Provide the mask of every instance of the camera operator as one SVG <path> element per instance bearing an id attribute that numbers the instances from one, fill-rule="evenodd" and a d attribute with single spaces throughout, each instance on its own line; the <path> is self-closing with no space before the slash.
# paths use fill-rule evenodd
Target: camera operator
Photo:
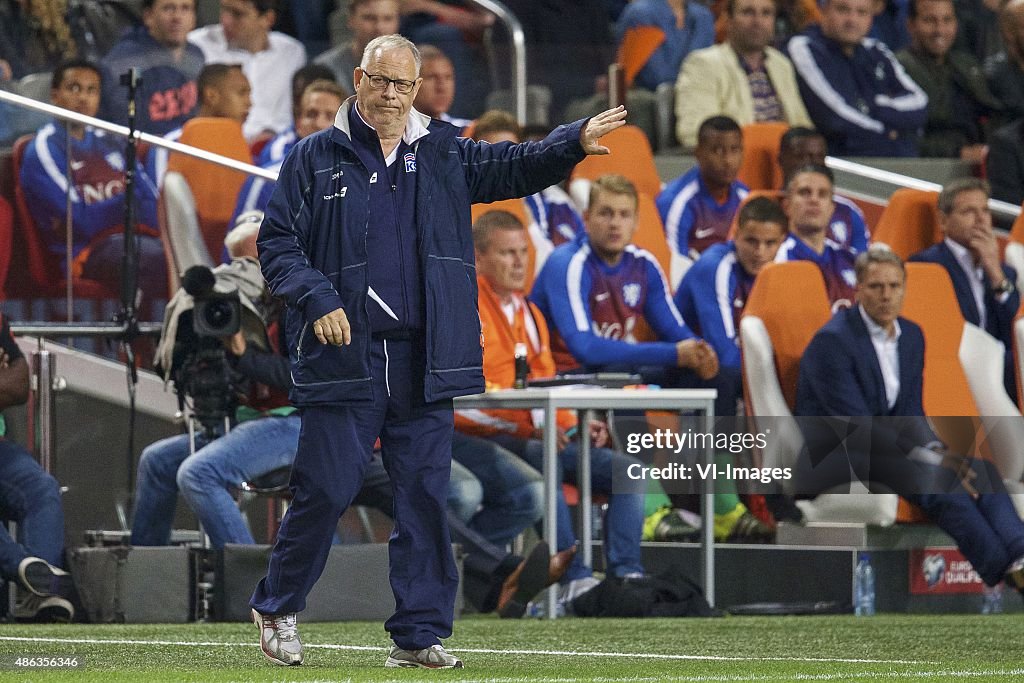
<path id="1" fill-rule="evenodd" d="M 168 545 L 178 490 L 198 517 L 215 550 L 227 543 L 250 544 L 255 542 L 229 490 L 241 484 L 293 463 L 298 443 L 300 420 L 297 411 L 286 403 L 291 380 L 284 342 L 279 338 L 280 325 L 270 324 L 267 329 L 274 352 L 259 351 L 240 332 L 223 340 L 231 366 L 240 375 L 257 383 L 249 395 L 259 400 L 239 410 L 239 423 L 229 432 L 215 439 L 197 431 L 195 452 L 192 457 L 188 433 L 164 439 L 144 448 L 139 465 L 131 539 L 133 545 Z M 498 548 L 470 529 L 449 509 L 448 518 L 453 540 L 463 546 L 467 596 L 482 613 L 497 609 L 512 616 L 520 616 L 524 605 L 539 591 L 562 577 L 572 560 L 575 548 L 552 556 L 543 542 L 525 559 Z M 393 506 L 393 492 L 381 459 L 375 456 L 366 467 L 363 485 L 353 503 L 376 508 L 391 517 Z M 259 212 L 252 212 L 250 221 L 245 214 L 224 240 L 232 259 L 256 259 L 255 242 L 259 226 Z M 476 480 L 470 472 L 453 464 L 453 479 Z M 263 411 L 253 416 L 255 405 Z M 242 420 L 246 413 L 256 419 Z"/>
<path id="2" fill-rule="evenodd" d="M 247 342 L 243 333 L 239 332 L 222 340 L 229 363 L 236 373 L 254 384 L 249 393 L 250 402 L 237 411 L 238 424 L 228 433 L 217 437 L 207 429 L 196 433 L 194 456 L 188 434 L 177 435 L 154 443 L 144 449 L 139 464 L 132 529 L 132 545 L 164 545 L 169 543 L 178 489 L 199 518 L 215 549 L 227 543 L 255 543 L 230 492 L 241 483 L 293 463 L 299 430 L 299 420 L 294 408 L 288 406 L 286 395 L 290 382 L 286 359 L 276 352 L 260 351 Z M 232 259 L 256 259 L 255 239 L 258 229 L 257 220 L 241 223 L 224 239 Z M 271 346 L 278 349 L 276 320 L 267 320 Z M 224 385 L 222 391 L 229 394 L 233 388 Z"/>

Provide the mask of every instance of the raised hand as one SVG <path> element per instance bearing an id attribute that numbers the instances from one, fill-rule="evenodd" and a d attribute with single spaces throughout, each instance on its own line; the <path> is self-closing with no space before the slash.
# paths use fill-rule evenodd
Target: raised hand
<path id="1" fill-rule="evenodd" d="M 624 125 L 627 114 L 624 105 L 607 110 L 591 118 L 581 132 L 580 143 L 587 154 L 607 154 L 611 151 L 599 142 L 600 138 L 615 129 Z"/>

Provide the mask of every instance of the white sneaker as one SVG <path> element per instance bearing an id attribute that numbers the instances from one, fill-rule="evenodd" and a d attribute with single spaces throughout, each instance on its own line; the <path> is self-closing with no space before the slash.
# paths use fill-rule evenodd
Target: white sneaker
<path id="1" fill-rule="evenodd" d="M 576 598 L 599 585 L 601 581 L 592 575 L 572 580 L 558 587 L 558 594 L 556 604 L 556 617 L 560 618 L 572 614 L 571 602 Z M 540 596 L 538 600 L 532 601 L 527 605 L 526 615 L 530 617 L 542 618 L 546 617 L 546 596 Z"/>
<path id="2" fill-rule="evenodd" d="M 385 663 L 385 668 L 463 668 L 463 662 L 458 658 L 446 652 L 440 644 L 423 649 L 410 651 L 399 648 L 397 645 L 393 646 Z"/>
<path id="3" fill-rule="evenodd" d="M 74 618 L 75 612 L 72 603 L 66 599 L 55 595 L 43 596 L 26 593 L 19 602 L 15 605 L 12 613 L 16 621 L 36 623 L 70 623 Z"/>
<path id="4" fill-rule="evenodd" d="M 254 622 L 260 630 L 260 646 L 264 655 L 270 662 L 285 666 L 298 665 L 302 664 L 303 658 L 302 646 L 297 632 L 296 613 L 275 616 L 269 615 L 262 615 L 253 608 L 252 613 Z"/>
<path id="5" fill-rule="evenodd" d="M 572 580 L 559 588 L 559 602 L 568 603 L 592 589 L 602 582 L 594 576 L 588 576 Z"/>
<path id="6" fill-rule="evenodd" d="M 71 579 L 67 572 L 50 564 L 41 558 L 29 556 L 22 559 L 18 567 L 18 579 L 21 586 L 36 596 L 43 597 L 61 594 L 61 582 Z"/>

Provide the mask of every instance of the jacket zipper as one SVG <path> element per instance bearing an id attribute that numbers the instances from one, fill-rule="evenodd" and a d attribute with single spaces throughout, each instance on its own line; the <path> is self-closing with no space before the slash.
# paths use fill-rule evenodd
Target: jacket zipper
<path id="1" fill-rule="evenodd" d="M 297 362 L 301 361 L 302 357 L 302 344 L 308 328 L 310 322 L 306 321 L 301 329 L 297 344 L 296 353 L 296 358 Z"/>
<path id="2" fill-rule="evenodd" d="M 407 297 L 407 281 L 404 259 L 404 254 L 400 210 L 399 202 L 397 196 L 397 184 L 392 183 L 391 186 L 393 206 L 396 220 L 396 234 L 398 245 L 398 250 L 400 265 L 400 287 L 402 295 L 403 317 L 404 324 L 408 325 L 410 317 L 409 303 Z M 395 164 L 399 163 L 396 159 Z"/>

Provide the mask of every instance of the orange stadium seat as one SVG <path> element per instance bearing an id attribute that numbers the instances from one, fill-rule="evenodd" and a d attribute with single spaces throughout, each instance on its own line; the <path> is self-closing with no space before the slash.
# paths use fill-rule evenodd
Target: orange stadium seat
<path id="1" fill-rule="evenodd" d="M 633 238 L 633 244 L 651 253 L 660 265 L 664 275 L 668 278 L 671 264 L 671 252 L 666 237 L 663 225 L 653 197 L 644 192 L 638 192 L 638 226 Z"/>
<path id="2" fill-rule="evenodd" d="M 842 192 L 838 192 L 845 196 L 858 206 L 864 215 L 866 223 L 869 229 L 869 233 L 873 234 L 875 229 L 878 224 L 886 206 L 879 201 L 872 198 L 855 196 L 851 196 Z"/>
<path id="3" fill-rule="evenodd" d="M 672 256 L 667 242 L 663 225 L 653 197 L 643 192 L 638 192 L 638 226 L 632 241 L 634 245 L 648 251 L 655 259 L 661 268 L 670 289 L 674 289 L 669 276 L 671 267 Z M 634 338 L 639 342 L 657 341 L 657 336 L 647 323 L 642 317 L 637 323 L 634 333 Z M 678 419 L 674 414 L 669 414 L 671 418 Z"/>
<path id="4" fill-rule="evenodd" d="M 743 135 L 743 160 L 739 170 L 738 179 L 752 190 L 771 190 L 782 186 L 782 171 L 778 161 L 781 137 L 789 128 L 789 124 L 782 122 L 760 122 L 747 124 L 742 127 Z"/>
<path id="5" fill-rule="evenodd" d="M 913 254 L 941 240 L 942 235 L 938 219 L 938 192 L 901 188 L 893 193 L 877 224 L 872 231 L 871 242 L 876 243 L 883 243 L 887 245 L 904 260 Z"/>
<path id="6" fill-rule="evenodd" d="M 1024 442 L 1024 422 L 1016 405 L 1002 387 L 1004 355 L 1001 343 L 982 330 L 964 321 L 948 274 L 941 265 L 928 263 L 907 263 L 907 290 L 904 316 L 921 325 L 926 341 L 923 406 L 937 432 L 953 451 L 968 453 L 995 461 L 1005 479 L 1018 483 L 1024 473 L 1024 455 L 1020 454 L 1019 444 Z"/>
<path id="7" fill-rule="evenodd" d="M 617 53 L 617 62 L 622 67 L 625 79 L 625 84 L 627 89 L 631 86 L 636 76 L 640 72 L 657 49 L 664 43 L 666 36 L 665 31 L 653 26 L 635 26 L 626 30 Z"/>
<path id="8" fill-rule="evenodd" d="M 1017 273 L 1017 286 L 1019 290 L 1024 283 L 1024 211 L 1022 211 L 1013 222 L 1008 239 L 1006 242 L 1003 256 L 1006 263 L 1016 269 Z"/>
<path id="9" fill-rule="evenodd" d="M 758 275 L 745 309 L 741 329 L 747 328 L 747 318 L 760 320 L 767 336 L 778 387 L 786 409 L 792 412 L 795 402 L 800 358 L 812 337 L 830 318 L 831 310 L 821 272 L 815 264 L 802 261 L 768 264 Z M 744 357 L 745 384 L 749 390 L 760 383 L 749 376 Z M 754 414 L 773 414 L 760 412 L 760 408 L 768 405 L 751 396 Z M 743 337 L 745 352 L 747 337 L 745 333 Z M 771 404 L 773 408 L 779 402 L 775 400 Z"/>
<path id="10" fill-rule="evenodd" d="M 800 358 L 814 334 L 827 322 L 831 314 L 823 279 L 818 269 L 808 261 L 767 265 L 757 278 L 741 322 L 741 333 L 746 406 L 755 428 L 759 431 L 769 426 L 767 422 L 758 423 L 758 418 L 769 419 L 772 436 L 761 455 L 761 465 L 770 467 L 791 466 L 803 445 L 803 437 L 791 413 L 795 400 Z M 808 521 L 858 522 L 886 526 L 898 520 L 912 520 L 911 508 L 902 509 L 898 496 L 845 492 L 826 493 L 798 504 Z M 862 487 L 852 486 L 851 491 L 867 491 Z"/>
<path id="11" fill-rule="evenodd" d="M 638 190 L 655 197 L 660 193 L 662 184 L 654 160 L 652 149 L 647 137 L 638 126 L 626 125 L 612 131 L 600 141 L 612 151 L 607 155 L 590 155 L 578 164 L 573 171 L 572 180 L 583 179 L 592 181 L 602 175 L 613 173 L 621 174 L 631 180 Z"/>
<path id="12" fill-rule="evenodd" d="M 239 191 L 246 178 L 244 173 L 193 157 L 178 153 L 171 153 L 166 170 L 181 173 L 188 183 L 194 197 L 197 214 L 205 245 L 214 263 L 219 262 L 223 251 L 223 242 Z M 242 134 L 241 124 L 233 120 L 219 117 L 198 117 L 186 122 L 178 142 L 251 164 L 252 160 L 249 148 Z"/>

